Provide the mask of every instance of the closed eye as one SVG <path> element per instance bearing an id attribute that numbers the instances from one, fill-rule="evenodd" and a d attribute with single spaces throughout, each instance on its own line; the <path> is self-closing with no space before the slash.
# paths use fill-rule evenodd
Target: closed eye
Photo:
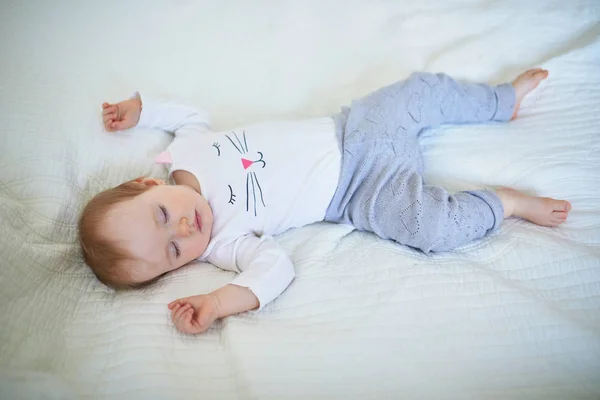
<path id="1" fill-rule="evenodd" d="M 181 253 L 179 248 L 176 242 L 171 242 L 171 246 L 175 255 L 176 259 L 178 259 L 180 257 Z"/>
<path id="2" fill-rule="evenodd" d="M 169 214 L 165 206 L 161 205 L 159 207 L 161 211 L 163 217 L 163 221 L 165 224 L 169 222 Z"/>
<path id="3" fill-rule="evenodd" d="M 230 191 L 230 198 L 228 203 L 233 205 L 235 203 L 235 199 L 236 195 L 233 193 L 233 189 L 232 189 L 231 185 L 228 185 L 228 187 Z"/>
<path id="4" fill-rule="evenodd" d="M 214 144 L 211 146 L 216 148 L 218 152 L 218 156 L 220 156 L 220 146 L 218 142 L 214 142 L 216 143 L 212 143 Z"/>

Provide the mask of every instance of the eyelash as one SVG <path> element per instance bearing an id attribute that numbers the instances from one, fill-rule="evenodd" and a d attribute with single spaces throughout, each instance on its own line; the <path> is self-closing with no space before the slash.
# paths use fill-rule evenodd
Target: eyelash
<path id="1" fill-rule="evenodd" d="M 161 211 L 163 214 L 164 218 L 164 222 L 167 223 L 169 220 L 169 214 L 165 206 L 161 205 L 159 207 Z"/>
<path id="2" fill-rule="evenodd" d="M 233 189 L 232 189 L 231 185 L 228 185 L 230 191 L 230 195 L 229 204 L 233 204 L 232 205 L 235 203 L 235 199 L 236 195 L 233 193 Z"/>
<path id="3" fill-rule="evenodd" d="M 218 142 L 214 142 L 212 146 L 216 148 L 218 152 L 218 156 L 220 156 L 220 146 Z"/>
<path id="4" fill-rule="evenodd" d="M 175 250 L 175 253 L 177 260 L 180 256 L 180 250 L 176 243 L 175 242 L 171 242 L 171 243 L 173 246 Z"/>
<path id="5" fill-rule="evenodd" d="M 159 207 L 164 217 L 165 222 L 166 224 L 169 220 L 169 214 L 165 206 L 161 205 Z M 179 248 L 177 244 L 175 242 L 171 242 L 172 245 L 175 250 L 176 259 L 177 258 L 179 258 L 181 253 Z"/>

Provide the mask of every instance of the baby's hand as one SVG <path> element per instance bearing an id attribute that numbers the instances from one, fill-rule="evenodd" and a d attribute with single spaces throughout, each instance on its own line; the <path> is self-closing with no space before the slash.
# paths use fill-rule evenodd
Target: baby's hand
<path id="1" fill-rule="evenodd" d="M 219 305 L 217 297 L 211 294 L 193 296 L 176 300 L 170 303 L 168 307 L 171 311 L 171 318 L 177 329 L 183 333 L 190 334 L 197 334 L 206 331 L 219 316 Z"/>
<path id="2" fill-rule="evenodd" d="M 113 132 L 128 129 L 136 126 L 139 120 L 141 113 L 141 101 L 138 97 L 134 99 L 126 100 L 115 104 L 103 103 L 102 106 L 103 111 L 102 112 L 104 126 L 107 132 Z"/>

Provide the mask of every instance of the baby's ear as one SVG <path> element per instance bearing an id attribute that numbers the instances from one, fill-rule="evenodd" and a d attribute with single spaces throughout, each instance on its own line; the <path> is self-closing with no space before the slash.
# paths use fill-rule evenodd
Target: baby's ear
<path id="1" fill-rule="evenodd" d="M 164 185 L 165 183 L 166 182 L 160 179 L 150 178 L 144 177 L 140 177 L 135 180 L 135 182 L 141 183 L 148 187 L 155 186 Z"/>

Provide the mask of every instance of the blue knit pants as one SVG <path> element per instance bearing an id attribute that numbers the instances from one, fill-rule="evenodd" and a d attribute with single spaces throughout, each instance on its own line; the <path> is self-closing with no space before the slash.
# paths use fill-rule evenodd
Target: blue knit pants
<path id="1" fill-rule="evenodd" d="M 448 123 L 457 124 L 510 120 L 515 103 L 515 94 L 512 85 L 506 84 L 494 87 L 482 84 L 461 83 L 443 74 L 416 73 L 405 80 L 380 89 L 362 99 L 355 101 L 335 117 L 343 152 L 341 177 L 336 191 L 326 214 L 326 221 L 351 224 L 360 230 L 373 232 L 384 239 L 392 239 L 399 243 L 419 249 L 426 253 L 433 251 L 447 251 L 468 243 L 498 228 L 503 218 L 503 208 L 500 200 L 493 191 L 472 191 L 450 194 L 442 188 L 426 185 L 423 178 L 423 161 L 417 137 L 423 130 Z"/>

